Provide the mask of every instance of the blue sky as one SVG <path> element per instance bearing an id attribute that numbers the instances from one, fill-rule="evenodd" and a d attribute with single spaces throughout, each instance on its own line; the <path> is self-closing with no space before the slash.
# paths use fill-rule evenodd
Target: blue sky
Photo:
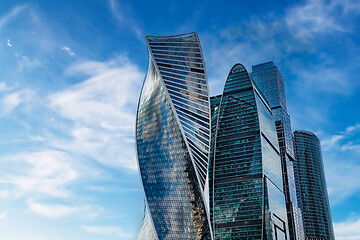
<path id="1" fill-rule="evenodd" d="M 303 129 L 315 132 L 321 140 L 335 233 L 338 240 L 360 239 L 360 109 L 360 80 L 358 72 L 360 65 L 360 1 L 354 0 L 257 1 L 172 1 L 68 0 L 56 1 L 36 0 L 30 2 L 13 0 L 0 2 L 0 235 L 4 240 L 125 239 L 135 239 L 141 223 L 143 207 L 143 194 L 135 158 L 134 134 L 136 106 L 140 90 L 146 71 L 148 57 L 144 35 L 165 35 L 198 31 L 202 45 L 212 94 L 221 93 L 228 71 L 237 62 L 243 63 L 250 72 L 252 65 L 272 60 L 282 73 L 285 80 L 288 109 L 294 130 Z"/>

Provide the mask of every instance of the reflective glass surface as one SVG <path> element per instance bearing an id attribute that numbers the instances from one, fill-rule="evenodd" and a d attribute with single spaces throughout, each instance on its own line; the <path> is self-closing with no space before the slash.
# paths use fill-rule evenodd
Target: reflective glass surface
<path id="1" fill-rule="evenodd" d="M 210 128 L 210 119 L 209 98 L 207 80 L 202 53 L 197 33 L 192 34 L 164 37 L 147 37 L 150 54 L 154 57 L 154 64 L 164 82 L 165 88 L 168 92 L 171 100 L 181 124 L 181 128 L 186 137 L 185 141 L 189 142 L 190 157 L 195 163 L 195 170 L 199 179 L 202 189 L 204 189 L 207 178 L 210 138 L 209 132 Z M 204 129 L 209 130 L 204 134 Z"/>
<path id="2" fill-rule="evenodd" d="M 320 143 L 319 139 L 313 133 L 305 131 L 295 131 L 294 136 L 296 160 L 295 164 L 296 174 L 300 187 L 298 193 L 299 205 L 303 213 L 305 234 L 305 239 L 326 239 L 333 240 L 335 239 L 334 234 L 329 203 L 325 176 Z"/>
<path id="3" fill-rule="evenodd" d="M 285 93 L 284 80 L 273 62 L 264 63 L 252 66 L 252 73 L 250 74 L 256 86 L 265 97 L 271 108 L 275 122 L 277 133 L 280 150 L 281 164 L 282 166 L 283 190 L 285 194 L 289 226 L 290 239 L 294 239 L 300 240 L 304 239 L 304 233 L 302 216 L 300 208 L 298 207 L 296 191 L 296 183 L 293 166 L 294 156 L 293 138 L 291 128 L 290 118 L 287 112 L 286 100 Z"/>
<path id="4" fill-rule="evenodd" d="M 268 194 L 269 190 L 264 182 L 266 176 L 278 185 L 277 189 L 282 189 L 281 167 L 278 144 L 275 127 L 270 108 L 266 104 L 258 95 L 244 66 L 240 64 L 236 64 L 229 73 L 222 96 L 218 96 L 211 99 L 212 121 L 212 147 L 211 154 L 213 158 L 210 165 L 212 180 L 210 184 L 210 194 L 211 218 L 215 239 L 266 239 L 267 234 L 263 230 L 265 225 L 269 227 L 270 236 L 275 236 L 275 229 L 269 214 L 265 215 L 265 209 L 273 209 L 276 204 L 270 205 L 269 201 L 265 202 L 264 193 Z M 278 191 L 284 200 L 277 205 L 282 205 L 282 212 L 286 214 L 285 197 L 281 190 Z M 287 232 L 287 220 L 285 214 L 279 214 L 279 218 L 284 222 L 283 230 Z"/>
<path id="5" fill-rule="evenodd" d="M 145 204 L 144 213 L 143 223 L 138 235 L 138 240 L 155 240 L 157 239 L 155 229 L 151 220 L 151 218 L 147 204 Z"/>
<path id="6" fill-rule="evenodd" d="M 201 79 L 206 82 L 205 70 L 196 68 L 200 65 L 192 65 L 193 50 L 186 51 L 178 49 L 182 45 L 192 44 L 196 45 L 196 52 L 202 53 L 196 33 L 183 35 L 164 37 L 147 37 L 149 49 L 149 63 L 148 72 L 140 96 L 137 115 L 136 134 L 137 152 L 140 172 L 149 211 L 158 239 L 211 239 L 208 217 L 204 199 L 203 190 L 207 176 L 207 171 L 210 136 L 209 103 L 207 86 L 196 80 Z M 151 46 L 167 46 L 161 54 L 165 57 L 172 51 L 181 52 L 182 59 L 188 59 L 187 72 L 182 69 L 158 63 Z M 168 83 L 161 77 L 170 71 L 173 75 L 168 75 Z M 179 82 L 175 76 L 180 75 L 184 81 Z M 178 99 L 171 100 L 176 95 Z"/>

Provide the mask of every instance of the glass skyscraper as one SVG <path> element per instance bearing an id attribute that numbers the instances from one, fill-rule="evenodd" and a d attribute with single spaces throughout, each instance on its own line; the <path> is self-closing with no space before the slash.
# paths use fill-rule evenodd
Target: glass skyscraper
<path id="1" fill-rule="evenodd" d="M 328 240 L 335 240 L 328 197 L 325 175 L 322 156 L 320 142 L 316 135 L 307 131 L 295 131 L 294 133 L 295 153 L 296 157 L 295 172 L 299 187 L 297 192 L 299 201 L 299 205 L 303 214 L 305 235 L 305 239 Z"/>
<path id="2" fill-rule="evenodd" d="M 271 111 L 265 99 L 253 84 L 247 71 L 243 65 L 237 63 L 231 70 L 225 84 L 223 95 L 211 98 L 212 124 L 212 132 L 210 168 L 210 202 L 211 220 L 215 239 L 243 240 L 258 239 L 275 239 L 284 240 L 289 238 L 285 198 L 283 191 L 282 174 L 280 152 L 275 126 Z"/>
<path id="3" fill-rule="evenodd" d="M 280 149 L 280 153 L 282 164 L 282 174 L 284 186 L 284 191 L 286 198 L 287 213 L 289 222 L 290 239 L 295 240 L 304 240 L 304 231 L 303 227 L 302 214 L 298 204 L 296 192 L 297 187 L 296 184 L 293 165 L 295 160 L 294 152 L 293 139 L 290 120 L 287 110 L 284 83 L 282 76 L 273 62 L 266 62 L 268 63 L 259 64 L 252 67 L 251 77 L 260 90 L 265 96 L 269 103 L 274 117 L 277 133 Z"/>
<path id="4" fill-rule="evenodd" d="M 138 107 L 136 123 L 136 138 L 138 162 L 149 215 L 149 221 L 143 221 L 150 226 L 142 232 L 151 232 L 152 226 L 155 231 L 156 239 L 194 239 L 199 240 L 212 238 L 208 214 L 208 165 L 210 142 L 210 105 L 207 79 L 203 56 L 197 33 L 158 37 L 146 36 L 149 53 L 149 62 L 148 71 L 141 92 Z M 145 231 L 149 227 L 150 231 Z"/>

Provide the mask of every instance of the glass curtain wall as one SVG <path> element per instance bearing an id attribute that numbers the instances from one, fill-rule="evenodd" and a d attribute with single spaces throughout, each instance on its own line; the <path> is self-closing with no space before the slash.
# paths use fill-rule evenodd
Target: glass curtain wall
<path id="1" fill-rule="evenodd" d="M 306 131 L 295 131 L 294 134 L 295 150 L 296 158 L 295 171 L 298 181 L 299 188 L 297 192 L 300 206 L 303 213 L 305 234 L 305 239 L 335 240 L 331 215 L 324 169 L 320 141 L 313 133 Z"/>
<path id="2" fill-rule="evenodd" d="M 208 191 L 207 175 L 210 139 L 210 107 L 206 72 L 198 35 L 193 33 L 179 35 L 155 37 L 151 36 L 146 37 L 149 53 L 149 67 L 140 96 L 137 113 L 136 136 L 138 162 L 150 218 L 155 230 L 158 239 L 211 239 L 211 232 L 208 214 L 208 201 L 204 193 Z"/>
<path id="3" fill-rule="evenodd" d="M 237 63 L 231 70 L 227 79 L 223 93 L 219 102 L 219 97 L 212 98 L 212 109 L 217 116 L 217 120 L 212 122 L 214 140 L 211 163 L 212 177 L 210 185 L 211 200 L 210 204 L 212 225 L 215 239 L 289 239 L 288 224 L 286 213 L 285 197 L 283 192 L 281 164 L 278 141 L 274 122 L 270 108 L 252 82 L 248 73 L 244 66 Z"/>
<path id="4" fill-rule="evenodd" d="M 296 192 L 297 187 L 294 172 L 294 159 L 295 161 L 293 141 L 290 118 L 287 112 L 284 79 L 273 62 L 264 63 L 253 66 L 251 75 L 252 79 L 267 100 L 272 110 L 275 122 L 280 149 L 280 154 L 282 163 L 283 181 L 284 185 L 283 188 L 286 198 L 286 202 L 289 225 L 290 239 L 295 240 L 304 240 L 304 233 L 301 209 L 298 206 L 298 202 Z"/>

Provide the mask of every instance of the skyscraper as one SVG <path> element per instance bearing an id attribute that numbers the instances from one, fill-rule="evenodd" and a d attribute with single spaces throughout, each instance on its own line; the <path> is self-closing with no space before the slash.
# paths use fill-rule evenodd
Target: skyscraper
<path id="1" fill-rule="evenodd" d="M 210 183 L 210 207 L 213 230 L 215 239 L 247 239 L 288 239 L 288 224 L 286 211 L 285 196 L 283 192 L 281 162 L 278 141 L 275 126 L 270 107 L 253 84 L 247 71 L 243 65 L 237 63 L 231 70 L 227 78 L 223 95 L 211 98 L 212 124 L 212 147 L 210 165 L 212 179 Z"/>
<path id="2" fill-rule="evenodd" d="M 137 157 L 148 209 L 150 222 L 155 230 L 157 239 L 211 239 L 211 232 L 208 215 L 208 181 L 207 177 L 210 139 L 210 108 L 207 77 L 201 48 L 197 33 L 191 33 L 171 36 L 157 37 L 146 36 L 149 53 L 149 62 L 148 71 L 141 92 L 137 111 L 136 130 Z"/>
<path id="3" fill-rule="evenodd" d="M 267 63 L 259 64 L 252 67 L 251 77 L 260 90 L 265 96 L 268 101 L 273 113 L 277 132 L 280 149 L 280 153 L 282 164 L 282 172 L 284 187 L 284 191 L 286 198 L 287 213 L 289 222 L 290 239 L 303 240 L 304 236 L 303 224 L 301 211 L 298 206 L 296 192 L 296 184 L 293 165 L 295 160 L 290 118 L 287 111 L 285 92 L 284 85 L 284 81 L 279 71 L 272 61 Z"/>
<path id="4" fill-rule="evenodd" d="M 299 205 L 303 214 L 305 235 L 305 239 L 328 240 L 335 240 L 333 229 L 329 203 L 325 176 L 322 156 L 320 144 L 320 141 L 315 134 L 307 131 L 294 131 L 295 155 L 296 155 L 295 172 L 299 187 L 297 192 L 299 201 Z"/>

